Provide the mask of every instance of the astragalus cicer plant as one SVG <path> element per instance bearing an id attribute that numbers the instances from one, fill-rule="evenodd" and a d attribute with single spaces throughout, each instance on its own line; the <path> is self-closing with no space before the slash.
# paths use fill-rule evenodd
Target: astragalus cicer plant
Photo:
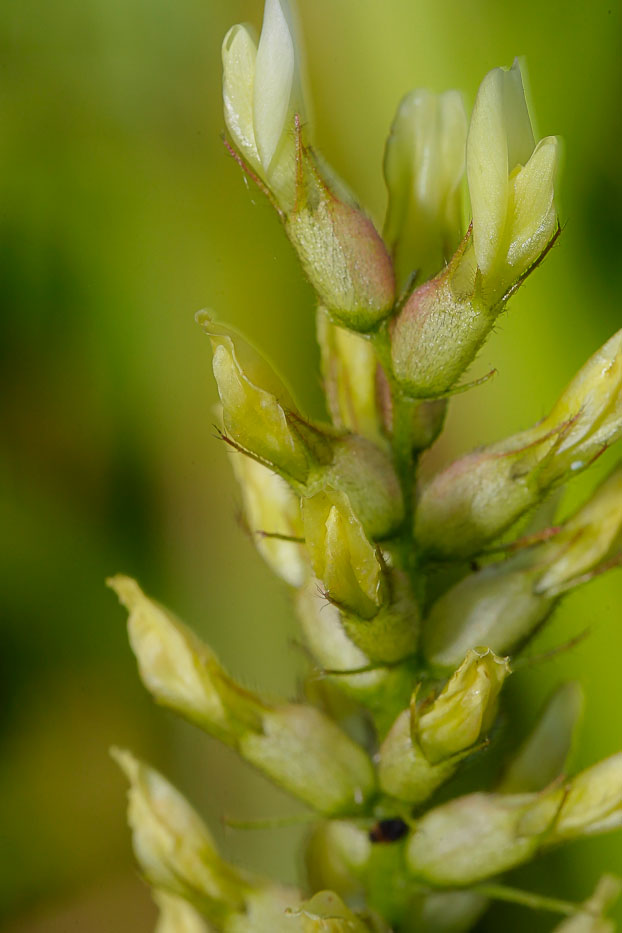
<path id="1" fill-rule="evenodd" d="M 273 702 L 245 689 L 226 672 L 208 646 L 125 576 L 109 581 L 129 613 L 129 634 L 142 680 L 154 698 L 226 744 L 318 815 L 307 845 L 308 876 L 297 890 L 251 874 L 222 860 L 202 819 L 164 777 L 126 752 L 114 752 L 131 783 L 129 816 L 137 859 L 161 909 L 159 932 L 216 930 L 225 933 L 416 931 L 455 933 L 473 928 L 493 897 L 565 914 L 556 931 L 605 933 L 614 927 L 604 916 L 619 887 L 608 875 L 588 902 L 575 904 L 506 887 L 497 877 L 554 846 L 622 825 L 622 752 L 570 777 L 565 767 L 582 701 L 577 684 L 558 686 L 530 735 L 480 791 L 461 797 L 450 782 L 471 755 L 493 756 L 501 692 L 517 657 L 566 592 L 618 564 L 622 555 L 622 467 L 617 467 L 573 516 L 554 526 L 549 494 L 581 471 L 622 434 L 622 330 L 591 356 L 541 423 L 461 458 L 422 485 L 417 482 L 417 458 L 440 434 L 449 397 L 466 387 L 463 376 L 514 292 L 543 259 L 560 233 L 554 195 L 559 146 L 555 137 L 534 140 L 519 64 L 491 71 L 481 83 L 469 125 L 459 93 L 412 92 L 400 104 L 386 147 L 385 172 L 390 200 L 383 238 L 315 152 L 307 135 L 295 49 L 284 0 L 267 0 L 259 45 L 244 26 L 233 26 L 223 43 L 225 119 L 230 153 L 271 201 L 318 297 L 317 330 L 330 424 L 309 421 L 265 362 L 238 334 L 199 314 L 199 323 L 211 341 L 222 423 L 248 522 L 265 561 L 290 587 L 306 645 L 327 690 L 343 693 L 366 728 L 350 732 L 317 688 L 306 702 Z M 465 173 L 472 212 L 467 228 L 460 217 Z"/>

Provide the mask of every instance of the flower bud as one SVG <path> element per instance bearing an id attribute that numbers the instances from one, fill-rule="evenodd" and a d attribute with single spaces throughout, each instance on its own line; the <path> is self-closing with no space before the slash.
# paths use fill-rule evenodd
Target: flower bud
<path id="1" fill-rule="evenodd" d="M 566 789 L 565 796 L 551 838 L 551 844 L 584 835 L 590 835 L 611 830 L 622 826 L 622 753 L 618 753 L 585 770 L 572 779 Z"/>
<path id="2" fill-rule="evenodd" d="M 469 648 L 478 643 L 486 643 L 498 652 L 507 653 L 525 641 L 552 612 L 561 593 L 586 582 L 608 565 L 608 561 L 622 551 L 622 468 L 618 467 L 595 492 L 590 500 L 567 521 L 552 538 L 510 558 L 469 575 L 448 590 L 434 603 L 424 624 L 423 641 L 425 654 L 431 664 L 443 669 L 452 668 Z"/>
<path id="3" fill-rule="evenodd" d="M 174 895 L 188 899 L 201 909 L 212 922 L 221 924 L 228 915 L 244 910 L 246 894 L 254 883 L 250 877 L 243 874 L 220 858 L 208 829 L 200 817 L 179 792 L 155 770 L 137 760 L 127 751 L 113 750 L 113 756 L 130 781 L 128 819 L 132 831 L 134 852 L 144 874 L 150 884 Z"/>
<path id="4" fill-rule="evenodd" d="M 484 78 L 477 98 L 468 135 L 466 161 L 473 216 L 471 228 L 445 269 L 414 291 L 391 326 L 391 350 L 394 373 L 404 392 L 416 398 L 433 398 L 447 394 L 473 360 L 488 335 L 508 299 L 549 248 L 559 228 L 552 194 L 558 158 L 556 138 L 548 137 L 535 146 L 525 100 L 518 63 L 509 70 L 495 69 Z"/>
<path id="5" fill-rule="evenodd" d="M 419 612 L 405 572 L 388 566 L 389 554 L 385 557 L 370 543 L 346 496 L 326 486 L 326 491 L 302 501 L 305 539 L 314 571 L 322 584 L 326 598 L 342 611 L 341 621 L 347 634 L 362 651 L 375 661 L 391 663 L 414 655 L 418 633 Z"/>
<path id="6" fill-rule="evenodd" d="M 516 60 L 510 69 L 494 68 L 483 80 L 476 99 L 469 129 L 466 154 L 467 173 L 473 218 L 473 242 L 484 293 L 493 301 L 498 299 L 539 260 L 554 236 L 558 223 L 554 202 L 554 185 L 558 161 L 558 145 L 556 137 L 547 137 L 535 145 L 519 64 Z"/>
<path id="7" fill-rule="evenodd" d="M 307 844 L 305 860 L 311 890 L 321 890 L 327 888 L 334 890 L 341 896 L 348 897 L 359 892 L 363 886 L 361 878 L 370 859 L 372 847 L 368 832 L 351 822 L 332 820 L 316 826 Z"/>
<path id="8" fill-rule="evenodd" d="M 294 43 L 285 13 L 284 0 L 266 0 L 263 26 L 258 49 L 246 26 L 234 25 L 226 35 L 222 48 L 223 70 L 223 92 L 225 119 L 232 140 L 249 165 L 273 192 L 278 203 L 284 207 L 293 206 L 295 198 L 295 145 L 293 132 L 297 78 Z"/>
<path id="9" fill-rule="evenodd" d="M 349 814 L 360 810 L 374 791 L 374 773 L 368 756 L 329 719 L 314 708 L 294 705 L 274 706 L 241 687 L 226 674 L 211 651 L 191 631 L 146 597 L 133 580 L 116 576 L 110 583 L 129 612 L 128 626 L 132 648 L 137 658 L 141 678 L 156 700 L 174 710 L 220 740 L 236 749 L 240 755 L 293 795 L 326 814 Z"/>
<path id="10" fill-rule="evenodd" d="M 489 903 L 486 898 L 472 891 L 462 890 L 434 892 L 420 897 L 416 902 L 412 915 L 413 929 L 418 933 L 468 933 L 475 925 L 487 908 Z"/>
<path id="11" fill-rule="evenodd" d="M 622 883 L 620 879 L 611 875 L 606 875 L 601 878 L 593 895 L 582 905 L 583 909 L 573 916 L 569 917 L 556 927 L 553 933 L 615 933 L 616 925 L 603 916 L 617 899 L 622 891 Z"/>
<path id="12" fill-rule="evenodd" d="M 226 684 L 223 673 L 213 653 L 196 635 L 162 607 L 147 598 L 133 579 L 119 575 L 107 581 L 129 613 L 128 630 L 130 644 L 138 662 L 140 676 L 145 686 L 161 705 L 169 707 L 204 727 L 209 726 L 210 731 L 225 742 L 234 732 L 246 728 L 244 717 L 238 718 L 239 709 L 227 709 L 225 696 Z"/>
<path id="13" fill-rule="evenodd" d="M 302 585 L 308 573 L 308 568 L 304 556 L 303 547 L 300 543 L 284 540 L 288 537 L 301 538 L 303 533 L 300 509 L 300 499 L 280 476 L 258 462 L 246 456 L 237 456 L 230 459 L 243 496 L 245 516 L 258 550 L 274 572 L 292 586 L 298 587 Z"/>
<path id="14" fill-rule="evenodd" d="M 258 887 L 248 889 L 245 893 L 244 911 L 228 914 L 217 927 L 212 926 L 189 902 L 161 891 L 154 891 L 154 898 L 161 911 L 156 933 L 224 933 L 303 933 L 303 928 L 291 917 L 291 910 L 300 900 L 300 894 L 296 890 L 262 882 Z"/>
<path id="15" fill-rule="evenodd" d="M 382 450 L 365 438 L 354 434 L 347 434 L 334 440 L 332 445 L 333 457 L 332 462 L 315 470 L 312 482 L 308 484 L 308 495 L 330 486 L 347 495 L 354 513 L 360 521 L 367 536 L 372 540 L 387 538 L 399 528 L 403 520 L 404 511 L 403 500 L 400 484 L 389 456 Z"/>
<path id="16" fill-rule="evenodd" d="M 486 644 L 496 653 L 507 654 L 541 623 L 551 612 L 554 604 L 551 599 L 536 592 L 537 574 L 525 561 L 526 555 L 520 554 L 506 561 L 490 565 L 467 576 L 445 592 L 432 606 L 423 625 L 423 648 L 426 659 L 432 667 L 445 671 L 453 670 L 468 650 L 479 644 Z"/>
<path id="17" fill-rule="evenodd" d="M 293 914 L 300 902 L 301 894 L 297 890 L 271 884 L 265 884 L 249 892 L 246 902 L 246 909 L 244 914 L 238 914 L 230 918 L 224 928 L 223 933 L 305 933 L 305 927 L 297 921 Z"/>
<path id="18" fill-rule="evenodd" d="M 571 749 L 583 708 L 583 691 L 577 682 L 569 682 L 558 688 L 552 695 L 534 728 L 509 763 L 497 788 L 498 792 L 510 794 L 539 791 L 545 789 L 563 774 Z"/>
<path id="19" fill-rule="evenodd" d="M 582 582 L 612 557 L 616 556 L 622 551 L 622 465 L 618 465 L 599 487 L 585 505 L 581 508 L 565 523 L 561 532 L 548 544 L 540 550 L 540 562 L 549 566 L 537 582 L 537 593 L 554 595 L 561 590 L 565 591 L 576 583 Z"/>
<path id="20" fill-rule="evenodd" d="M 339 198 L 319 172 L 308 153 L 303 148 L 301 171 L 303 180 L 297 191 L 297 206 L 285 219 L 286 231 L 297 253 L 308 278 L 334 322 L 355 331 L 369 332 L 390 314 L 395 298 L 395 282 L 392 264 L 384 243 L 372 223 L 357 206 Z"/>
<path id="21" fill-rule="evenodd" d="M 355 515 L 346 496 L 328 489 L 303 501 L 303 517 L 304 535 L 314 573 L 322 581 L 327 596 L 342 608 L 362 619 L 371 620 L 378 612 L 385 598 L 382 568 L 375 549 L 366 537 L 361 524 Z"/>
<path id="22" fill-rule="evenodd" d="M 377 443 L 385 443 L 380 429 L 380 418 L 376 398 L 377 392 L 376 388 L 378 361 L 371 341 L 360 335 L 332 323 L 324 309 L 319 307 L 317 317 L 317 332 L 321 353 L 321 362 L 323 385 L 331 418 L 335 426 L 364 436 Z"/>
<path id="23" fill-rule="evenodd" d="M 424 280 L 437 273 L 454 252 L 461 237 L 461 209 L 460 186 L 464 172 L 467 123 L 461 95 L 455 90 L 439 95 L 420 89 L 411 92 L 400 103 L 386 146 L 384 169 L 389 195 L 389 203 L 384 234 L 394 257 L 399 290 L 403 287 L 415 269 Z"/>
<path id="24" fill-rule="evenodd" d="M 604 447 L 616 440 L 622 432 L 622 331 L 619 331 L 585 364 L 563 393 L 548 417 L 530 429 L 498 443 L 466 455 L 435 476 L 421 492 L 416 516 L 415 533 L 420 545 L 428 554 L 448 558 L 468 556 L 478 552 L 485 544 L 499 535 L 546 494 L 547 490 L 585 469 Z"/>
<path id="25" fill-rule="evenodd" d="M 462 664 L 450 679 L 436 700 L 418 716 L 415 709 L 412 724 L 413 733 L 428 761 L 434 764 L 456 755 L 474 746 L 493 724 L 497 711 L 497 698 L 510 669 L 508 659 L 499 657 L 489 648 L 469 650 Z"/>
<path id="26" fill-rule="evenodd" d="M 226 36 L 223 45 L 223 91 L 226 123 L 232 139 L 255 179 L 265 184 L 285 223 L 286 231 L 319 298 L 338 322 L 355 330 L 368 331 L 388 315 L 393 305 L 395 288 L 392 264 L 384 244 L 371 222 L 358 207 L 336 192 L 339 187 L 303 144 L 296 98 L 300 96 L 294 44 L 286 15 L 285 0 L 266 0 L 263 28 L 258 49 L 244 26 L 234 26 Z"/>
<path id="27" fill-rule="evenodd" d="M 314 458 L 328 462 L 331 458 L 330 443 L 318 432 L 313 433 L 309 426 L 303 425 L 285 388 L 266 365 L 262 367 L 261 380 L 264 385 L 274 384 L 274 391 L 258 386 L 250 373 L 249 362 L 243 368 L 238 359 L 238 354 L 248 349 L 238 336 L 234 342 L 229 334 L 216 327 L 204 314 L 197 318 L 211 339 L 214 353 L 213 367 L 223 411 L 223 421 L 226 432 L 242 449 L 249 452 L 266 465 L 270 465 L 294 483 L 304 484 L 309 476 Z M 258 368 L 259 355 L 246 352 L 247 357 L 252 355 L 251 364 Z"/>
<path id="28" fill-rule="evenodd" d="M 160 913 L 155 933 L 212 933 L 213 929 L 206 920 L 187 900 L 157 890 L 154 894 L 154 899 L 159 909 Z"/>
<path id="29" fill-rule="evenodd" d="M 470 364 L 490 332 L 499 309 L 488 307 L 477 292 L 477 269 L 470 230 L 446 267 L 435 277 L 414 290 L 395 319 L 391 323 L 391 360 L 394 374 L 404 393 L 412 398 L 431 399 L 447 394 Z"/>
<path id="30" fill-rule="evenodd" d="M 544 794 L 490 795 L 478 793 L 454 799 L 430 811 L 418 822 L 407 843 L 406 860 L 409 870 L 416 879 L 438 886 L 461 887 L 470 885 L 520 865 L 535 855 L 554 823 L 563 795 L 562 788 Z"/>
<path id="31" fill-rule="evenodd" d="M 381 788 L 391 796 L 413 803 L 421 803 L 454 773 L 462 757 L 470 752 L 490 728 L 496 715 L 498 694 L 509 671 L 507 660 L 499 658 L 487 649 L 469 651 L 463 663 L 450 679 L 438 697 L 429 705 L 417 709 L 415 693 L 409 710 L 404 710 L 397 719 L 380 749 L 379 778 Z"/>
<path id="32" fill-rule="evenodd" d="M 384 734 L 407 701 L 412 689 L 413 674 L 409 664 L 386 666 L 374 664 L 345 631 L 340 610 L 321 595 L 321 584 L 315 580 L 311 580 L 298 594 L 296 606 L 305 641 L 311 653 L 323 670 L 335 672 L 331 676 L 342 690 L 372 711 L 379 733 Z"/>
<path id="33" fill-rule="evenodd" d="M 372 933 L 372 928 L 345 905 L 338 895 L 331 891 L 320 891 L 309 900 L 300 905 L 297 909 L 291 911 L 292 916 L 300 919 L 300 933 Z M 382 928 L 375 926 L 376 933 L 384 933 Z M 385 933 L 389 933 L 388 928 L 384 927 Z"/>
<path id="34" fill-rule="evenodd" d="M 386 537 L 398 528 L 403 518 L 403 500 L 400 485 L 390 458 L 387 453 L 365 438 L 354 434 L 339 434 L 330 428 L 318 427 L 305 420 L 296 409 L 286 389 L 257 353 L 236 335 L 235 342 L 225 329 L 217 326 L 202 312 L 196 318 L 212 340 L 214 348 L 214 371 L 222 404 L 224 425 L 228 436 L 238 449 L 281 474 L 299 495 L 310 496 L 330 486 L 346 494 L 367 535 L 373 538 Z M 252 377 L 252 371 L 260 368 L 261 382 L 269 388 L 259 388 Z M 242 367 L 237 357 L 243 353 L 247 356 Z"/>

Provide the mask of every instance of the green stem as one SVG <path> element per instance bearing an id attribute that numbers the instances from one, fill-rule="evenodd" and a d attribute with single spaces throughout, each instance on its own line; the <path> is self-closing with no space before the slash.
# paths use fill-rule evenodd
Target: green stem
<path id="1" fill-rule="evenodd" d="M 387 330 L 384 326 L 372 338 L 375 350 L 388 382 L 391 394 L 392 408 L 392 428 L 391 437 L 394 462 L 402 488 L 405 502 L 406 523 L 412 518 L 415 459 L 413 453 L 412 435 L 413 406 L 417 402 L 404 396 L 393 375 L 390 352 L 390 344 Z"/>
<path id="2" fill-rule="evenodd" d="M 390 343 L 387 326 L 383 325 L 371 338 L 379 361 L 384 371 L 390 389 L 392 406 L 392 424 L 391 439 L 394 464 L 401 488 L 404 502 L 404 520 L 402 534 L 402 551 L 404 564 L 415 584 L 416 578 L 416 560 L 413 533 L 415 476 L 417 460 L 413 447 L 413 431 L 414 407 L 418 402 L 405 396 L 393 375 L 391 359 Z"/>
<path id="3" fill-rule="evenodd" d="M 571 916 L 583 909 L 574 903 L 521 890 L 498 884 L 484 884 L 473 887 L 472 891 L 487 898 L 521 905 L 531 909 L 540 910 Z"/>

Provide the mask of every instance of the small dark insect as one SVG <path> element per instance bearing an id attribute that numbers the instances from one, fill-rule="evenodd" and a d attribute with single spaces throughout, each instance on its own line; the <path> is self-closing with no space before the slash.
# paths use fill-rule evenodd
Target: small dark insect
<path id="1" fill-rule="evenodd" d="M 380 821 L 374 825 L 370 831 L 369 836 L 371 842 L 378 843 L 388 843 L 397 841 L 405 836 L 408 831 L 408 826 L 401 818 L 394 818 Z"/>

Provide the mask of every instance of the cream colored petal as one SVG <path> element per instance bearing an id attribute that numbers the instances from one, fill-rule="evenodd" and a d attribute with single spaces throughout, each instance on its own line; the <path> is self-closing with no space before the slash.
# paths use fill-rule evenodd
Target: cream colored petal
<path id="1" fill-rule="evenodd" d="M 295 51 L 292 37 L 282 5 L 283 0 L 266 0 L 263 25 L 257 53 L 253 106 L 255 137 L 264 171 L 268 172 L 284 130 L 292 93 L 295 67 Z"/>
<path id="2" fill-rule="evenodd" d="M 506 127 L 508 156 L 508 167 L 510 172 L 518 165 L 525 165 L 531 156 L 534 149 L 535 142 L 531 122 L 528 111 L 522 77 L 519 63 L 517 58 L 509 70 L 502 70 L 503 80 L 503 107 Z"/>
<path id="3" fill-rule="evenodd" d="M 231 462 L 243 496 L 246 518 L 251 530 L 255 535 L 255 543 L 258 550 L 274 571 L 289 584 L 297 587 L 302 585 L 308 573 L 308 568 L 303 545 L 269 536 L 263 537 L 259 532 L 270 532 L 287 536 L 302 537 L 302 523 L 300 513 L 300 500 L 281 477 L 268 468 L 246 456 L 231 457 Z"/>
<path id="4" fill-rule="evenodd" d="M 508 263 L 522 273 L 538 258 L 555 233 L 557 225 L 557 216 L 554 203 L 554 186 L 558 163 L 558 140 L 551 136 L 540 141 L 526 165 L 511 178 L 510 209 L 506 234 L 509 245 L 507 257 Z"/>
<path id="5" fill-rule="evenodd" d="M 504 101 L 505 72 L 498 67 L 487 74 L 480 86 L 473 110 L 467 141 L 466 164 L 473 219 L 473 241 L 479 269 L 485 274 L 489 271 L 497 256 L 500 240 L 505 226 L 508 195 L 508 155 Z"/>
<path id="6" fill-rule="evenodd" d="M 235 25 L 227 32 L 222 47 L 223 75 L 223 95 L 225 122 L 233 140 L 244 156 L 255 168 L 259 168 L 260 162 L 253 125 L 253 104 L 257 51 L 255 43 L 248 30 L 242 25 Z"/>
<path id="7" fill-rule="evenodd" d="M 132 649 L 137 659 L 141 678 L 146 687 L 160 702 L 194 718 L 199 717 L 224 729 L 227 719 L 222 701 L 208 670 L 210 663 L 216 663 L 210 651 L 190 630 L 167 611 L 145 595 L 135 581 L 122 575 L 118 575 L 107 581 L 129 613 L 128 631 Z"/>
<path id="8" fill-rule="evenodd" d="M 440 144 L 442 177 L 441 184 L 447 198 L 458 188 L 464 172 L 467 130 L 467 120 L 462 96 L 459 91 L 451 90 L 440 95 L 439 100 Z"/>

